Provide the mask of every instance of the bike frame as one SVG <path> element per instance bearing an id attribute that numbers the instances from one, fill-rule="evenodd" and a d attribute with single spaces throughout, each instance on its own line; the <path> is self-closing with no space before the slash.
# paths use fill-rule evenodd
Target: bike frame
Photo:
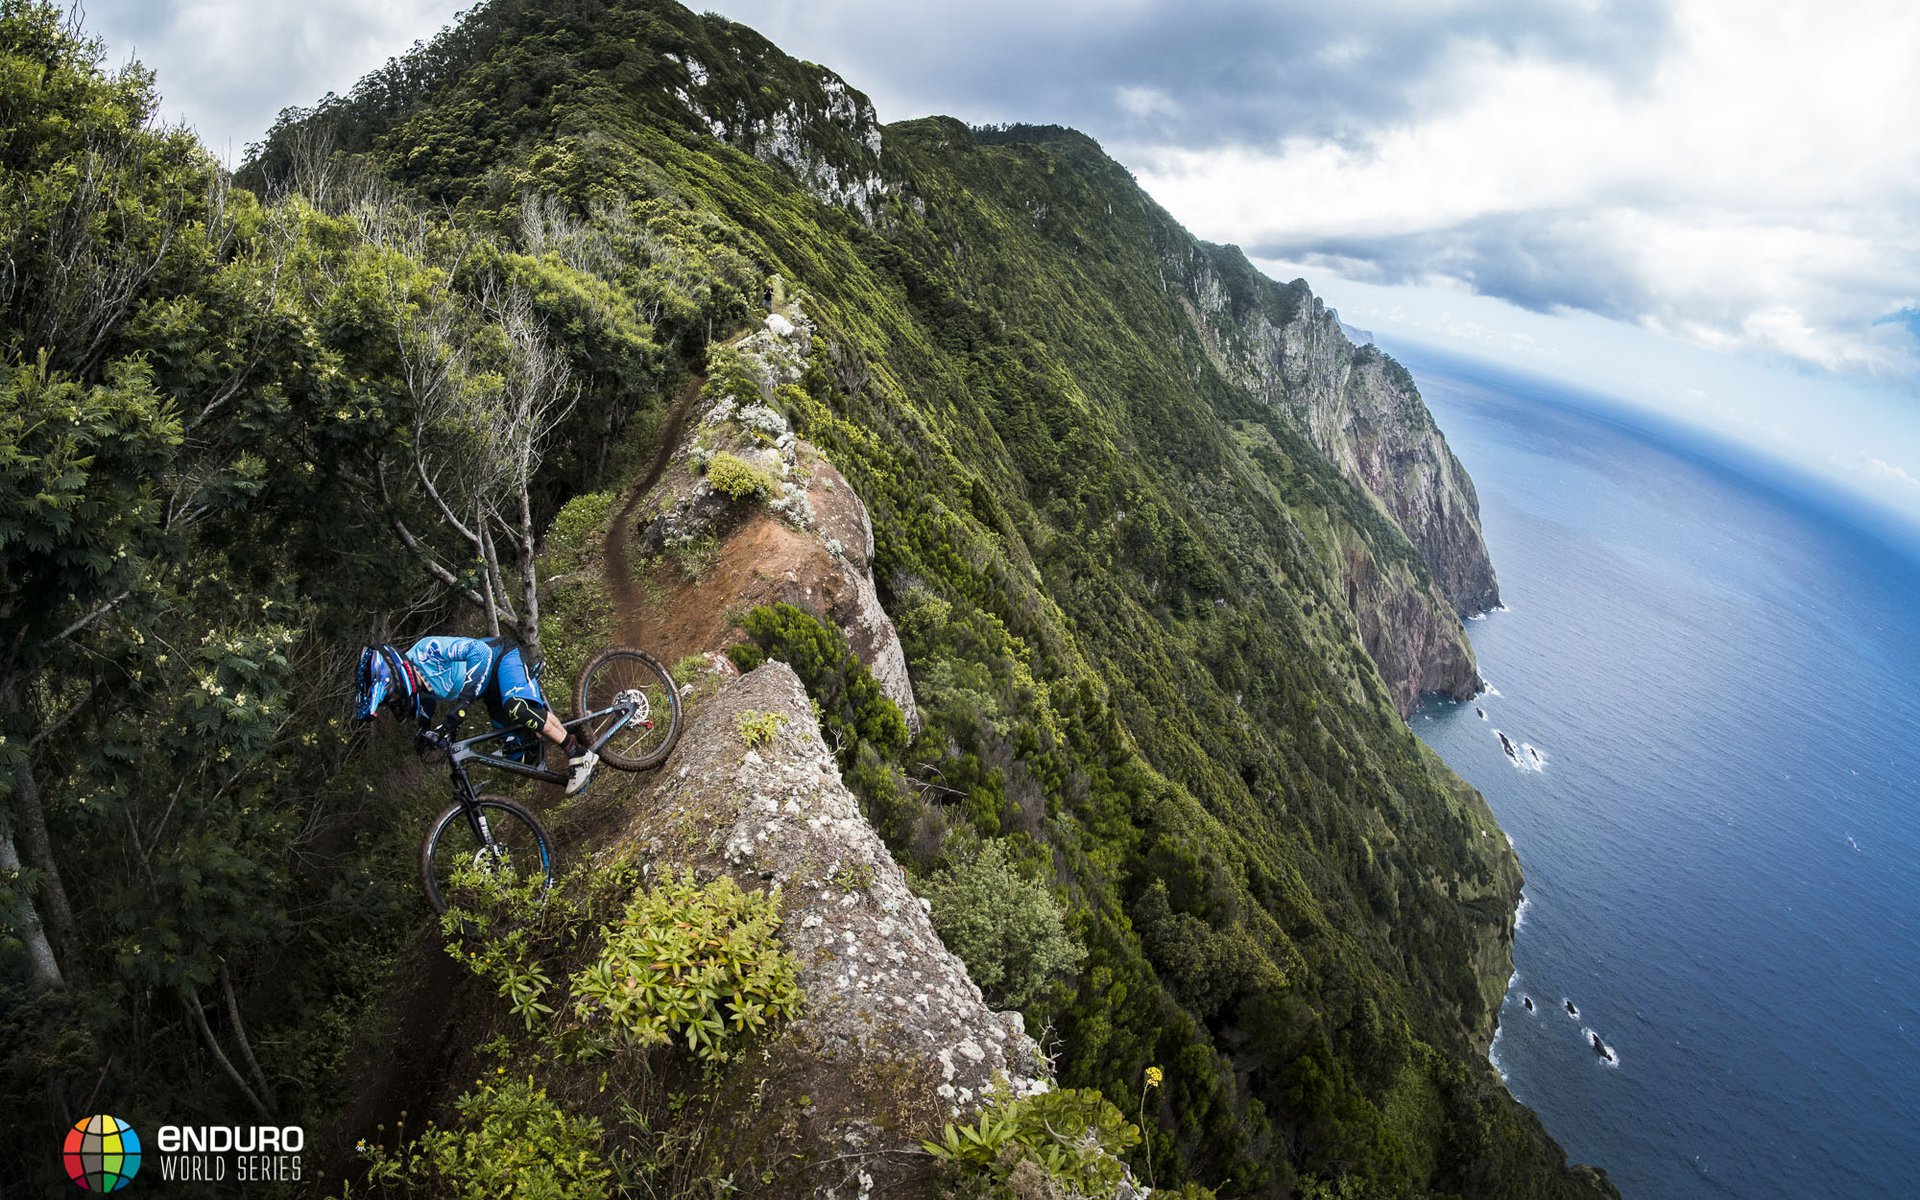
<path id="1" fill-rule="evenodd" d="M 449 752 L 449 761 L 456 795 L 481 845 L 491 845 L 492 839 L 485 818 L 474 804 L 477 794 L 468 772 L 470 764 L 483 765 L 518 775 L 551 783 L 566 783 L 569 777 L 567 773 L 551 771 L 498 755 L 478 751 L 474 747 L 527 731 L 503 728 L 455 742 Z M 596 753 L 615 735 L 629 724 L 639 708 L 631 704 L 617 704 L 563 722 L 563 727 L 571 731 L 589 721 L 615 714 L 620 714 L 589 748 Z"/>

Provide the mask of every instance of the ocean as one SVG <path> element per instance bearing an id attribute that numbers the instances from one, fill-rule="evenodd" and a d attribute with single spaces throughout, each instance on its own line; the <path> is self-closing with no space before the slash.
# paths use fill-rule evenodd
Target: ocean
<path id="1" fill-rule="evenodd" d="M 1403 356 L 1475 486 L 1506 609 L 1468 623 L 1490 691 L 1470 703 L 1431 702 L 1413 716 L 1412 727 L 1489 800 L 1527 875 L 1512 978 L 1491 1057 L 1512 1091 L 1578 1161 L 1604 1166 L 1629 1200 L 1705 1197 L 1855 1198 L 1920 1196 L 1920 680 L 1920 563 L 1867 533 L 1869 522 L 1764 476 L 1688 434 L 1635 428 L 1562 388 L 1414 352 Z"/>

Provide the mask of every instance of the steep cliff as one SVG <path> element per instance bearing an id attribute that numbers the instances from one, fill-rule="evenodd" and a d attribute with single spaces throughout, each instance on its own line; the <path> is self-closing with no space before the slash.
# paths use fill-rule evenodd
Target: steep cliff
<path id="1" fill-rule="evenodd" d="M 1369 344 L 1354 345 L 1337 316 L 1299 280 L 1285 286 L 1258 274 L 1237 249 L 1188 241 L 1168 265 L 1186 287 L 1187 313 L 1216 366 L 1247 391 L 1264 399 L 1372 501 L 1417 552 L 1417 562 L 1397 560 L 1348 537 L 1324 551 L 1343 580 L 1361 636 L 1405 714 L 1424 692 L 1441 692 L 1463 700 L 1480 687 L 1471 649 L 1458 620 L 1499 605 L 1497 580 L 1481 534 L 1473 484 L 1448 447 L 1405 368 Z"/>
<path id="2" fill-rule="evenodd" d="M 1477 498 L 1471 480 L 1452 453 L 1422 401 L 1411 374 L 1371 344 L 1354 344 L 1338 317 L 1299 280 L 1285 286 L 1259 276 L 1235 247 L 1201 246 L 1205 262 L 1196 264 L 1188 285 L 1205 320 L 1200 327 L 1238 383 L 1280 408 L 1322 453 L 1374 498 L 1414 545 L 1442 593 L 1461 616 L 1483 612 L 1499 604 L 1496 577 L 1480 532 Z M 1235 294 L 1241 287 L 1285 295 L 1291 314 L 1279 325 L 1271 319 L 1273 301 L 1255 302 Z"/>

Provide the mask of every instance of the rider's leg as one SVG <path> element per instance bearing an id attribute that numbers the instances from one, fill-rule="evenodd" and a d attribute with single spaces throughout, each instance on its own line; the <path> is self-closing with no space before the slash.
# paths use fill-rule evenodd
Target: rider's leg
<path id="1" fill-rule="evenodd" d="M 558 718 L 547 706 L 538 683 L 526 669 L 520 647 L 514 646 L 500 655 L 486 695 L 490 709 L 499 723 L 538 735 L 566 750 L 571 758 L 579 752 L 579 746 Z"/>

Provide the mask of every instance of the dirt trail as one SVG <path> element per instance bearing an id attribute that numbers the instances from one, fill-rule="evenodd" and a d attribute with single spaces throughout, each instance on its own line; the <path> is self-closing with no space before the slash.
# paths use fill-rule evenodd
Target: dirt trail
<path id="1" fill-rule="evenodd" d="M 619 626 L 619 644 L 638 646 L 643 645 L 640 614 L 644 604 L 644 594 L 632 578 L 629 568 L 627 550 L 633 515 L 641 501 L 660 479 L 681 439 L 687 418 L 706 381 L 706 376 L 696 376 L 688 381 L 663 422 L 655 451 L 642 478 L 632 487 L 610 526 L 604 542 L 602 561 L 604 577 L 614 603 L 616 620 Z"/>

